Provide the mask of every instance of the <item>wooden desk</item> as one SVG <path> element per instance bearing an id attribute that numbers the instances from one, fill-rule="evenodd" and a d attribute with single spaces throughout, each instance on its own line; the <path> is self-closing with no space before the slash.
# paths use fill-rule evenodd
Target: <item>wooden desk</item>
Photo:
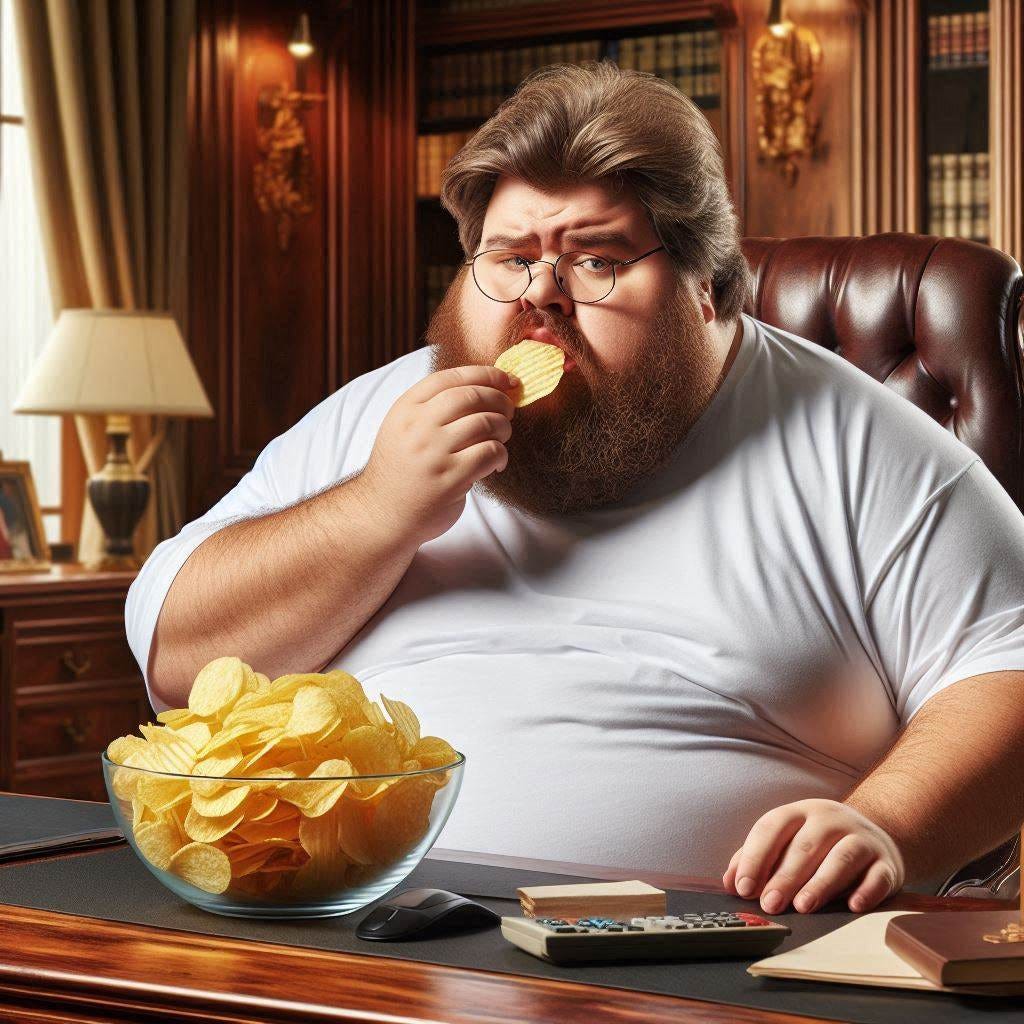
<path id="1" fill-rule="evenodd" d="M 672 1024 L 703 1022 L 811 1024 L 816 1018 L 596 986 L 376 957 L 220 938 L 6 906 L 0 909 L 3 939 L 0 943 L 0 1020 L 44 1024 L 151 1020 L 162 1022 L 281 1022 L 327 1020 L 412 1024 L 443 1021 L 459 1024 L 586 1021 L 590 1024 L 665 1022 Z M 631 878 L 634 872 L 593 866 L 433 849 L 427 857 L 605 878 Z M 999 909 L 1016 906 L 1015 901 L 946 899 L 906 894 L 888 900 L 881 909 Z M 661 887 L 722 892 L 720 881 L 689 876 L 643 872 L 644 878 Z M 283 977 L 287 977 L 288 999 L 282 998 Z"/>

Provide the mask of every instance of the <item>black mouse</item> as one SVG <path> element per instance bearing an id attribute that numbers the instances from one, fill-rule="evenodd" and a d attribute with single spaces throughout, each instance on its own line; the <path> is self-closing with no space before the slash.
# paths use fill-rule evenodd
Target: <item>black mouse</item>
<path id="1" fill-rule="evenodd" d="M 425 933 L 467 927 L 500 924 L 500 916 L 486 907 L 461 895 L 444 890 L 429 888 L 404 890 L 377 906 L 361 921 L 355 931 L 356 936 L 365 940 L 394 941 Z"/>

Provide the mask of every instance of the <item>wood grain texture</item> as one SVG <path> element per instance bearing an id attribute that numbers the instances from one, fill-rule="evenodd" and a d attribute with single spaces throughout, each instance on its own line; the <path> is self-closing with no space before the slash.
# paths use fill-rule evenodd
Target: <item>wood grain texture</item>
<path id="1" fill-rule="evenodd" d="M 852 233 L 865 234 L 893 231 L 921 231 L 923 196 L 922 168 L 923 154 L 920 72 L 922 58 L 920 0 L 879 0 L 868 7 L 864 29 L 864 50 L 858 87 L 862 90 L 861 121 L 863 163 L 857 207 L 858 217 Z"/>
<path id="2" fill-rule="evenodd" d="M 798 1024 L 819 1019 L 601 987 L 386 958 L 220 938 L 6 906 L 2 910 L 5 940 L 0 955 L 0 1020 L 48 1021 L 270 1021 L 335 1020 L 377 1022 L 504 1022 L 583 1021 L 605 1024 L 654 1021 Z M 629 878 L 635 873 L 623 869 L 434 849 L 429 859 L 470 861 L 528 870 L 563 872 L 592 877 Z M 890 908 L 1002 909 L 1012 903 L 993 900 L 945 900 L 905 893 L 884 905 Z M 653 884 L 704 891 L 722 891 L 719 882 L 695 876 L 642 872 Z"/>
<path id="3" fill-rule="evenodd" d="M 438 13 L 425 22 L 419 35 L 419 44 L 425 47 L 445 47 L 489 40 L 502 40 L 535 38 L 539 41 L 563 33 L 581 33 L 637 26 L 655 26 L 660 23 L 709 18 L 723 28 L 737 23 L 734 0 L 633 0 L 628 5 L 618 0 L 589 0 L 584 4 L 566 4 L 548 3 L 488 11 Z"/>
<path id="4" fill-rule="evenodd" d="M 1024 265 L 1024 4 L 1019 0 L 991 0 L 990 63 L 989 86 L 990 108 L 989 128 L 991 157 L 990 200 L 992 244 Z"/>

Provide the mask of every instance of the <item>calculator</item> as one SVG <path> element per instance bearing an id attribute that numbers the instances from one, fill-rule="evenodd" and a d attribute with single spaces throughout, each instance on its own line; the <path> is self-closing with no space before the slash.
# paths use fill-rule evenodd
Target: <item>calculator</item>
<path id="1" fill-rule="evenodd" d="M 684 960 L 729 957 L 762 957 L 773 951 L 790 932 L 790 928 L 752 913 L 722 911 L 632 918 L 627 921 L 601 917 L 568 919 L 552 918 L 501 917 L 501 931 L 505 938 L 528 953 L 550 962 L 561 964 L 642 960 Z"/>

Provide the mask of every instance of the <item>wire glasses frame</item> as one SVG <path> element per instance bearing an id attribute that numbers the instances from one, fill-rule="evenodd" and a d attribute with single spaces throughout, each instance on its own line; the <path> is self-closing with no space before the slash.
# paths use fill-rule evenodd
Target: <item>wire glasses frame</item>
<path id="1" fill-rule="evenodd" d="M 616 284 L 615 272 L 616 266 L 629 266 L 665 248 L 663 244 L 639 256 L 629 260 L 621 260 L 611 259 L 581 250 L 568 251 L 559 255 L 554 262 L 545 260 L 530 260 L 525 257 L 518 257 L 524 260 L 528 275 L 528 279 L 521 293 L 513 299 L 496 299 L 484 290 L 476 276 L 476 260 L 480 257 L 492 252 L 511 251 L 501 248 L 486 250 L 477 254 L 470 260 L 463 263 L 467 266 L 472 266 L 473 279 L 480 292 L 493 301 L 506 303 L 518 301 L 531 286 L 533 279 L 531 268 L 534 264 L 542 263 L 553 267 L 555 281 L 560 290 L 575 303 L 594 304 L 608 297 Z M 567 256 L 581 254 L 594 257 L 610 264 L 612 272 L 611 284 L 607 292 L 599 298 L 588 300 L 577 299 L 567 291 L 558 272 L 559 264 Z"/>

